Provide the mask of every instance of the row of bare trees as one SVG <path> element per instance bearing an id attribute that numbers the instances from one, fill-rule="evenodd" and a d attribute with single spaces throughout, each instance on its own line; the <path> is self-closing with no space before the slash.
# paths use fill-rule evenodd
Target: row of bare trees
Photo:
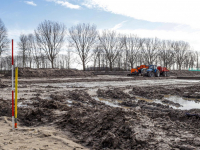
<path id="1" fill-rule="evenodd" d="M 18 54 L 23 68 L 24 67 L 49 67 L 49 63 L 51 63 L 51 68 L 55 67 L 54 63 L 56 62 L 56 66 L 69 68 L 71 60 L 71 54 L 59 56 L 60 51 L 68 44 L 67 51 L 73 50 L 79 56 L 84 71 L 89 61 L 93 68 L 101 68 L 108 67 L 111 71 L 116 67 L 120 69 L 127 70 L 141 64 L 155 64 L 164 66 L 169 68 L 173 67 L 178 69 L 196 67 L 198 68 L 198 53 L 191 50 L 189 43 L 182 41 L 161 40 L 157 38 L 142 38 L 132 34 L 127 35 L 123 34 L 119 34 L 115 31 L 111 30 L 104 30 L 101 32 L 98 31 L 95 25 L 85 24 L 80 24 L 73 26 L 67 30 L 64 24 L 45 20 L 44 22 L 40 23 L 34 31 L 34 34 L 21 34 L 19 39 L 18 46 L 19 51 Z M 9 41 L 7 37 L 7 31 L 2 21 L 0 19 L 0 56 L 8 47 Z"/>

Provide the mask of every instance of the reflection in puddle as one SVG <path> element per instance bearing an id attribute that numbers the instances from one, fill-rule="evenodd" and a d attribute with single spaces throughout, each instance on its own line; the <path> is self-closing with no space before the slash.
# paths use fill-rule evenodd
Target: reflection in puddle
<path id="1" fill-rule="evenodd" d="M 71 104 L 72 103 L 74 103 L 70 100 L 66 100 L 67 102 Z"/>
<path id="2" fill-rule="evenodd" d="M 187 109 L 192 109 L 197 108 L 195 109 L 200 109 L 200 100 L 198 98 L 199 102 L 199 103 L 195 102 L 196 101 L 193 101 L 197 99 L 186 98 L 178 97 L 180 96 L 165 95 L 164 98 L 175 103 L 178 103 L 183 106 L 181 107 L 179 107 L 173 106 L 169 104 L 162 103 L 162 101 L 160 100 L 152 100 L 141 97 L 136 96 L 137 100 L 143 100 L 147 102 L 152 102 L 159 103 L 164 105 L 168 105 L 173 108 L 176 109 L 186 110 Z M 128 108 L 127 109 L 130 107 L 126 107 L 120 106 L 116 103 L 120 103 L 123 101 L 119 100 L 115 100 L 114 102 L 108 99 L 106 99 L 98 97 L 93 97 L 95 100 L 100 101 L 106 104 L 107 105 L 114 107 Z"/>
<path id="3" fill-rule="evenodd" d="M 18 107 L 29 107 L 27 105 L 23 105 L 22 102 L 19 102 L 17 106 Z"/>
<path id="4" fill-rule="evenodd" d="M 114 107 L 121 107 L 121 106 L 114 104 L 111 102 L 109 100 L 97 97 L 92 97 L 96 100 L 104 103 L 107 105 Z"/>
<path id="5" fill-rule="evenodd" d="M 196 101 L 193 101 L 197 99 L 187 98 L 183 98 L 178 96 L 166 95 L 165 94 L 165 99 L 172 101 L 176 103 L 178 103 L 184 107 L 180 107 L 177 109 L 183 109 L 181 110 L 188 109 L 192 109 L 197 108 L 195 109 L 200 109 L 200 103 L 194 102 Z M 173 106 L 172 106 L 174 108 L 178 108 Z"/>

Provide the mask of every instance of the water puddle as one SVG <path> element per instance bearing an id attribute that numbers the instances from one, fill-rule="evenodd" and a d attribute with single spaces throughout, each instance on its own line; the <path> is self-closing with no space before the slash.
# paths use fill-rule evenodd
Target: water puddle
<path id="1" fill-rule="evenodd" d="M 19 102 L 17 106 L 18 107 L 28 107 L 28 105 L 23 105 L 22 102 Z"/>
<path id="2" fill-rule="evenodd" d="M 113 103 L 107 99 L 102 98 L 98 97 L 92 97 L 96 100 L 104 103 L 107 105 L 114 107 L 122 107 L 118 105 Z"/>
<path id="3" fill-rule="evenodd" d="M 72 104 L 74 102 L 70 100 L 66 100 L 66 102 Z"/>
<path id="4" fill-rule="evenodd" d="M 178 109 L 184 110 L 187 109 L 200 109 L 200 101 L 199 99 L 185 98 L 177 96 L 167 95 L 166 94 L 164 98 L 173 102 L 178 103 L 184 107 L 178 107 Z M 199 103 L 195 101 L 193 100 L 199 100 Z M 172 107 L 176 109 L 177 109 L 177 107 L 173 106 Z"/>

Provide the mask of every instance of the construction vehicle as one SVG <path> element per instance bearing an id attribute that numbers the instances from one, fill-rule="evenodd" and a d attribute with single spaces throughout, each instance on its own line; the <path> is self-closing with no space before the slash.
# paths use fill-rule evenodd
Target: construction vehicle
<path id="1" fill-rule="evenodd" d="M 142 76 L 143 72 L 143 69 L 147 69 L 150 67 L 146 65 L 140 65 L 142 66 L 137 66 L 137 68 L 133 68 L 131 69 L 131 73 L 126 75 L 129 76 L 133 76 L 137 75 L 137 76 L 141 74 Z"/>
<path id="2" fill-rule="evenodd" d="M 145 71 L 143 75 L 143 76 L 154 77 L 156 76 L 157 77 L 161 76 L 160 75 L 160 71 L 158 70 L 156 65 L 149 65 L 149 68 L 146 70 Z"/>
<path id="3" fill-rule="evenodd" d="M 143 76 L 154 77 L 158 77 L 162 76 L 166 77 L 169 76 L 169 70 L 165 67 L 158 66 L 158 67 L 155 65 L 149 65 L 149 68 L 144 72 Z"/>
<path id="4" fill-rule="evenodd" d="M 158 66 L 157 68 L 160 72 L 160 75 L 165 77 L 169 77 L 170 75 L 170 71 L 165 67 Z"/>

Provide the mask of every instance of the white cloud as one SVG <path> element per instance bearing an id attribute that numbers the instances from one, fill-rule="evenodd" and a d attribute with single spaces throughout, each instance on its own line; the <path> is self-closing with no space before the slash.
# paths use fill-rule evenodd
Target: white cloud
<path id="1" fill-rule="evenodd" d="M 122 25 L 126 22 L 128 21 L 124 21 L 116 25 L 112 28 L 112 30 L 116 30 L 122 27 Z"/>
<path id="2" fill-rule="evenodd" d="M 24 1 L 26 4 L 34 6 L 37 6 L 37 4 L 36 4 L 32 1 Z"/>
<path id="3" fill-rule="evenodd" d="M 70 3 L 66 1 L 60 0 L 45 0 L 48 1 L 52 1 L 56 3 L 57 4 L 59 4 L 65 7 L 72 9 L 80 9 L 80 6 L 79 5 L 75 5 Z"/>
<path id="4" fill-rule="evenodd" d="M 84 5 L 87 6 L 95 8 L 100 8 L 106 11 L 131 17 L 138 19 L 145 20 L 153 22 L 164 22 L 182 24 L 189 25 L 194 28 L 200 28 L 200 22 L 199 17 L 200 11 L 199 7 L 200 5 L 200 1 L 198 0 L 116 0 L 84 0 Z"/>

